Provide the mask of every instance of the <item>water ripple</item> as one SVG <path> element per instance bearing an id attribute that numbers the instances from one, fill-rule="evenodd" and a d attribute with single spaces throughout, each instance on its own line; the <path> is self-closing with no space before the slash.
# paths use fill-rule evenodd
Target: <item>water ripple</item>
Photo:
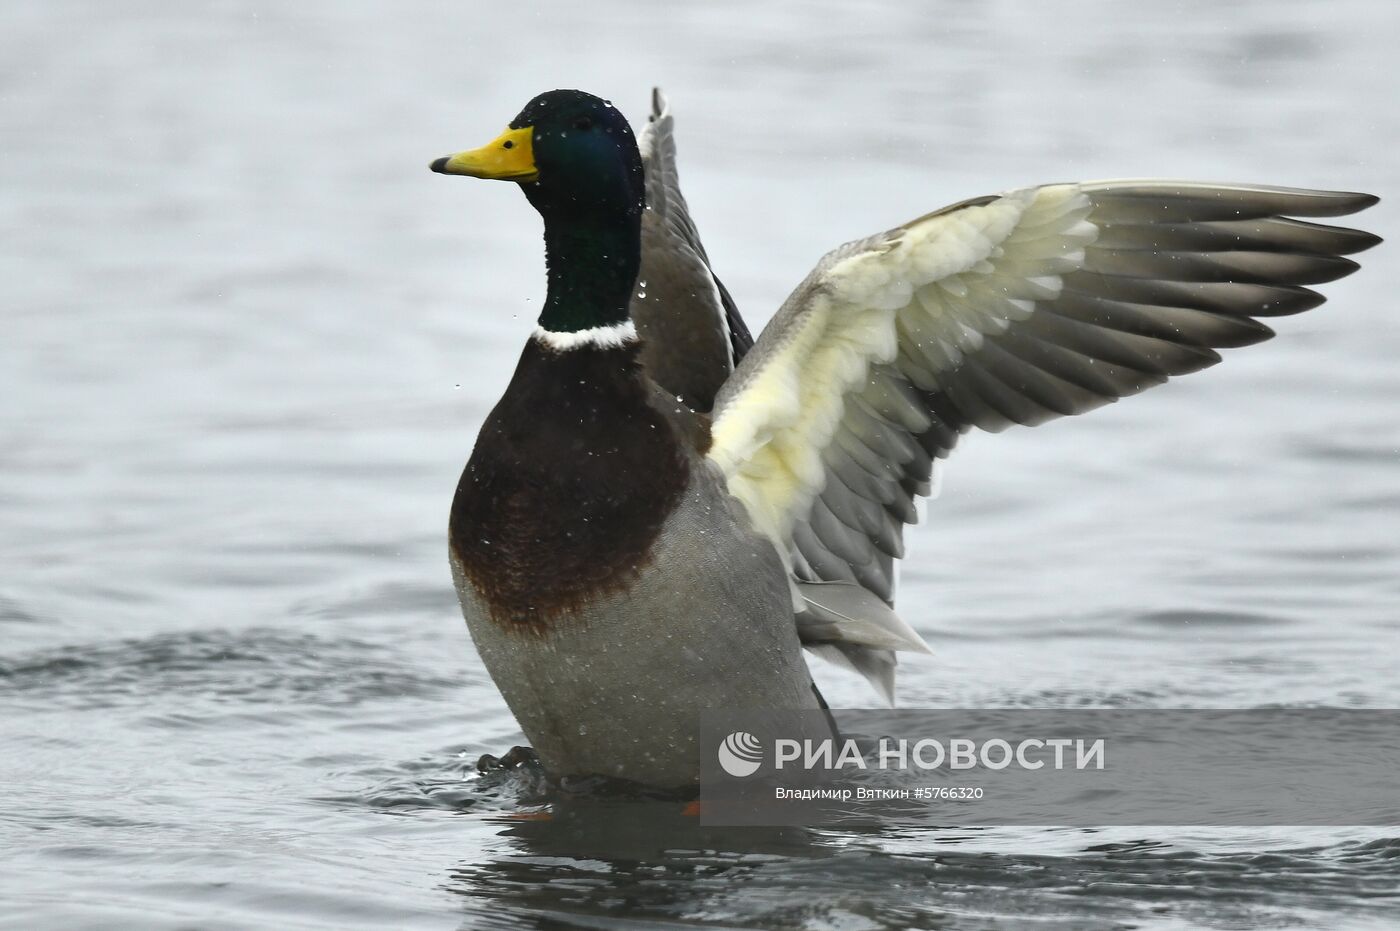
<path id="1" fill-rule="evenodd" d="M 383 645 L 350 638 L 329 639 L 315 634 L 291 634 L 265 629 L 185 632 L 100 644 L 87 644 L 42 651 L 0 662 L 0 695 L 23 701 L 83 708 L 128 704 L 149 696 L 186 695 L 205 703 L 227 706 L 345 707 L 374 701 L 433 696 L 462 685 L 459 679 L 433 675 Z"/>

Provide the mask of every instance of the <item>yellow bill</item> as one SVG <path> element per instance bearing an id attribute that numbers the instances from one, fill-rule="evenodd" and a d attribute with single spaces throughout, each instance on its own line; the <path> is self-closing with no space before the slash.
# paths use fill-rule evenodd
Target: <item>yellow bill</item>
<path id="1" fill-rule="evenodd" d="M 434 172 L 490 179 L 529 182 L 538 179 L 538 171 L 534 161 L 532 144 L 533 126 L 527 126 L 519 129 L 509 129 L 485 146 L 437 159 L 430 166 Z"/>

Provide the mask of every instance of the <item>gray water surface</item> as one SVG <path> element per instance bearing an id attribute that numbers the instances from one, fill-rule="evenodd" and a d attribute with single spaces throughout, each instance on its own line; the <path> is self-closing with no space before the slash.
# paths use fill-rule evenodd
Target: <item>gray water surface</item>
<path id="1" fill-rule="evenodd" d="M 637 122 L 656 82 L 676 106 L 684 186 L 716 266 L 756 329 L 825 249 L 966 197 L 1030 183 L 1094 177 L 1173 176 L 1359 189 L 1390 198 L 1355 222 L 1400 239 L 1399 5 L 1382 3 L 715 3 L 663 10 L 659 4 L 96 3 L 21 0 L 0 6 L 0 296 L 0 921 L 9 927 L 454 928 L 1388 927 L 1400 920 L 1400 838 L 1387 829 L 1076 829 L 704 831 L 674 806 L 616 802 L 554 805 L 547 821 L 520 780 L 476 776 L 474 760 L 523 740 L 471 649 L 450 586 L 444 544 L 447 505 L 480 423 L 506 382 L 544 293 L 538 219 L 512 186 L 430 175 L 431 158 L 488 140 L 539 90 L 574 85 L 611 98 Z M 906 707 L 1400 707 L 1400 274 L 1386 244 L 1316 312 L 1279 322 L 1278 340 L 1230 355 L 1220 367 L 1073 421 L 965 441 L 904 565 L 900 611 L 938 651 L 901 667 Z M 821 685 L 836 706 L 873 706 L 865 684 L 820 666 Z"/>

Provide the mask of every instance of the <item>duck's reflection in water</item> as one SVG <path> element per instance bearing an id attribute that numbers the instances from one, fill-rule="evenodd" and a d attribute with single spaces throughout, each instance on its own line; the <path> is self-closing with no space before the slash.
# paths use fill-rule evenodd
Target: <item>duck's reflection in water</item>
<path id="1" fill-rule="evenodd" d="M 472 900 L 464 927 L 518 928 L 678 926 L 693 923 L 753 926 L 753 922 L 803 925 L 800 914 L 810 904 L 779 878 L 764 875 L 775 870 L 788 876 L 793 884 L 811 880 L 806 865 L 838 855 L 839 851 L 811 831 L 796 828 L 702 827 L 694 805 L 675 801 L 566 799 L 536 811 L 494 817 L 508 843 L 500 855 L 488 861 L 466 860 L 450 871 L 448 888 Z"/>

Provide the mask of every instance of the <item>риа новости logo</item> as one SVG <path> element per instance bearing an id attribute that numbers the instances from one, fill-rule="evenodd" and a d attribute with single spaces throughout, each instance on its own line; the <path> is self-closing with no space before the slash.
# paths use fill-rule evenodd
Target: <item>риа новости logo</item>
<path id="1" fill-rule="evenodd" d="M 759 769 L 763 756 L 761 743 L 754 735 L 741 731 L 729 734 L 721 743 L 718 750 L 718 760 L 723 770 L 728 774 L 735 777 L 743 777 L 751 775 Z"/>

